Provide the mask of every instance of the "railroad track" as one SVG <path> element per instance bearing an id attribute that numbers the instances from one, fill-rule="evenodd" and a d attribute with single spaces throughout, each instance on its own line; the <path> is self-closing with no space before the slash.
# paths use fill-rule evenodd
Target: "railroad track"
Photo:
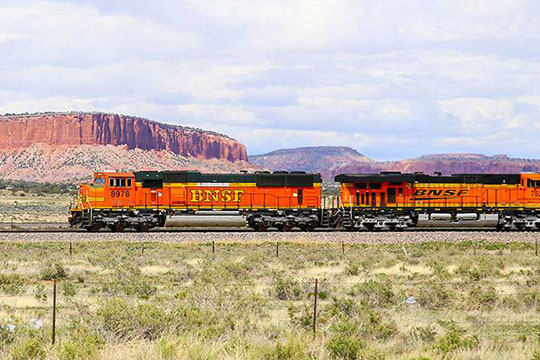
<path id="1" fill-rule="evenodd" d="M 313 231 L 313 233 L 337 233 L 341 232 L 348 233 L 376 233 L 385 234 L 414 233 L 423 232 L 427 233 L 446 232 L 461 232 L 480 233 L 484 232 L 503 233 L 533 233 L 537 232 L 540 236 L 540 231 L 527 231 L 511 230 L 501 231 L 494 228 L 459 228 L 455 227 L 443 228 L 435 228 L 431 227 L 427 228 L 414 227 L 399 231 L 379 230 L 372 230 L 344 231 L 336 229 L 318 228 Z M 34 232 L 47 233 L 90 233 L 83 229 L 73 229 L 66 223 L 0 223 L 0 233 L 30 233 Z M 266 233 L 304 233 L 303 231 L 295 229 L 288 232 L 281 232 L 277 230 L 270 229 L 265 232 L 257 232 L 250 228 L 155 228 L 148 231 L 148 233 L 257 233 L 261 234 Z M 115 234 L 137 234 L 137 231 L 130 229 Z M 108 230 L 101 230 L 98 232 L 93 232 L 90 234 L 112 233 L 116 233 Z"/>

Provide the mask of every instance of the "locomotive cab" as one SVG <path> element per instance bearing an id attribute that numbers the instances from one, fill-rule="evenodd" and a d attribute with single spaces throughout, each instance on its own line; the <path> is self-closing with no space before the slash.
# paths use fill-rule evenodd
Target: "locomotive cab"
<path id="1" fill-rule="evenodd" d="M 99 230 L 100 226 L 93 219 L 95 211 L 102 211 L 120 209 L 127 210 L 134 205 L 135 197 L 135 182 L 133 173 L 123 172 L 96 172 L 91 182 L 82 184 L 78 188 L 77 195 L 72 201 L 70 208 L 71 217 L 69 219 L 70 224 L 73 226 L 78 224 L 90 230 Z"/>
<path id="2" fill-rule="evenodd" d="M 532 203 L 536 208 L 540 203 L 540 174 L 528 173 L 521 173 L 521 184 L 524 194 L 524 200 L 527 200 L 527 202 Z"/>

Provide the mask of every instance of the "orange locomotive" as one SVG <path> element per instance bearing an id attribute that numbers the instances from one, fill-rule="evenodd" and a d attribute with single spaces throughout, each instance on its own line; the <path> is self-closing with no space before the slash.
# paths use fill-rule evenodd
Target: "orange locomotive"
<path id="1" fill-rule="evenodd" d="M 341 183 L 342 221 L 345 229 L 403 229 L 409 227 L 441 227 L 454 226 L 471 227 L 475 226 L 494 227 L 501 229 L 540 229 L 540 174 L 525 173 L 519 174 L 460 174 L 449 176 L 431 176 L 420 173 L 404 174 L 397 172 L 384 172 L 380 174 L 345 174 L 336 176 L 335 180 Z"/>
<path id="2" fill-rule="evenodd" d="M 261 232 L 273 227 L 286 232 L 295 227 L 306 230 L 322 227 L 352 230 L 397 230 L 413 227 L 492 227 L 504 230 L 512 229 L 529 230 L 540 228 L 540 174 L 462 174 L 447 176 L 433 176 L 420 173 L 408 174 L 396 172 L 385 172 L 378 174 L 341 174 L 334 179 L 341 184 L 337 203 L 321 196 L 321 175 L 298 172 L 282 172 L 246 174 L 208 174 L 192 171 L 169 171 L 159 172 L 147 171 L 131 173 L 108 172 L 96 173 L 92 183 L 81 185 L 71 208 L 70 224 L 94 231 L 107 227 L 114 231 L 121 231 L 130 227 L 142 232 L 154 227 L 201 226 L 248 226 Z"/>
<path id="3" fill-rule="evenodd" d="M 321 176 L 299 172 L 288 173 L 284 172 L 246 174 L 206 174 L 194 171 L 146 171 L 133 173 L 127 172 L 96 172 L 92 183 L 81 185 L 70 209 L 71 215 L 70 220 L 71 226 L 79 226 L 93 232 L 105 227 L 115 231 L 121 231 L 127 228 L 144 231 L 154 227 L 243 225 L 247 224 L 254 229 L 263 231 L 271 227 L 286 231 L 296 227 L 305 230 L 311 230 L 320 223 L 319 214 L 321 199 Z"/>

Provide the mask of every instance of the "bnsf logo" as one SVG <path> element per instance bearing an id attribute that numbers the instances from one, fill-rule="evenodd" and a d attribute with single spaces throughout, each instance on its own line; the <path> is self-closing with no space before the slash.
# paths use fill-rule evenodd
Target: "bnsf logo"
<path id="1" fill-rule="evenodd" d="M 461 196 L 467 194 L 468 190 L 446 189 L 448 190 L 433 190 L 420 189 L 416 190 L 413 196 L 443 196 L 447 197 L 452 196 Z"/>
<path id="2" fill-rule="evenodd" d="M 205 202 L 209 203 L 212 202 L 235 202 L 237 203 L 241 201 L 241 199 L 245 192 L 244 190 L 233 190 L 227 189 L 223 190 L 213 189 L 191 189 L 191 202 Z"/>

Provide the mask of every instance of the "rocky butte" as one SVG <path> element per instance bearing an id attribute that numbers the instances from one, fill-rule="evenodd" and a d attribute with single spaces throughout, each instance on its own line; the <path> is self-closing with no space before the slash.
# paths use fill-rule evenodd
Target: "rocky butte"
<path id="1" fill-rule="evenodd" d="M 7 150 L 29 147 L 36 143 L 43 143 L 51 145 L 126 145 L 128 149 L 157 150 L 166 150 L 179 155 L 207 159 L 215 158 L 227 160 L 233 162 L 239 160 L 247 161 L 247 154 L 245 146 L 237 141 L 220 134 L 191 128 L 168 125 L 142 118 L 115 114 L 95 113 L 54 113 L 50 114 L 0 116 L 0 149 Z"/>
<path id="2" fill-rule="evenodd" d="M 139 117 L 104 113 L 42 113 L 26 115 L 0 115 L 0 178 L 36 181 L 73 181 L 88 178 L 93 172 L 106 169 L 159 170 L 197 169 L 207 171 L 237 171 L 247 166 L 247 152 L 245 146 L 239 142 L 224 135 L 199 129 L 164 124 Z"/>

